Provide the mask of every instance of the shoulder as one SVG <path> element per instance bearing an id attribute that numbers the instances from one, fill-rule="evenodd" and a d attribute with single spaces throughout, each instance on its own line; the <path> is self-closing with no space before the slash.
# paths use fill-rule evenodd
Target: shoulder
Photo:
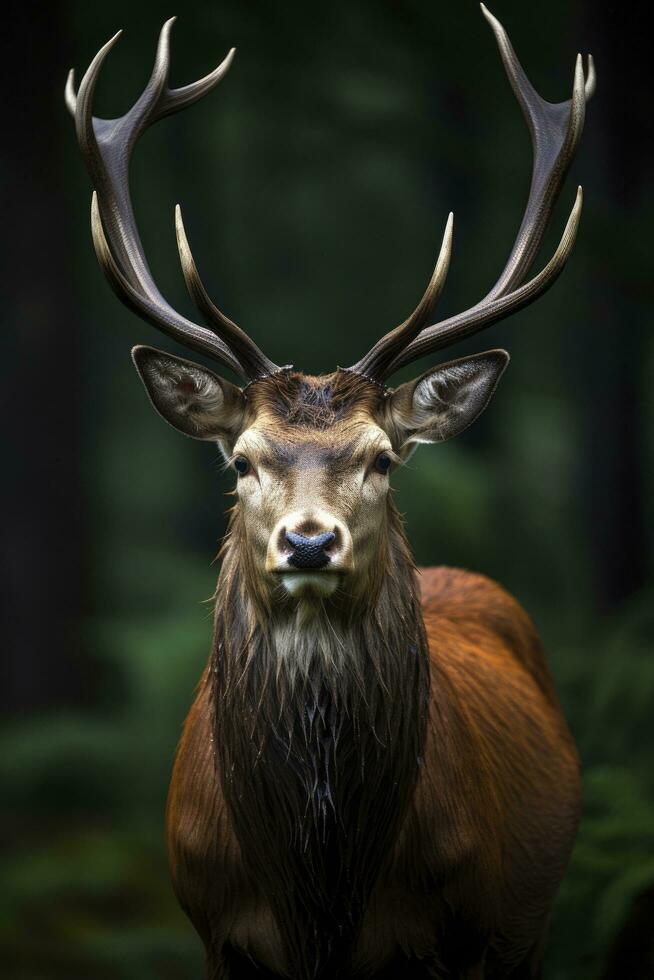
<path id="1" fill-rule="evenodd" d="M 486 605 L 490 602 L 515 608 L 522 609 L 516 599 L 497 582 L 485 575 L 460 568 L 444 566 L 434 566 L 417 569 L 423 605 L 440 606 L 453 610 L 463 606 L 469 609 L 471 603 Z"/>
<path id="2" fill-rule="evenodd" d="M 503 587 L 485 575 L 457 568 L 439 566 L 419 570 L 423 616 L 429 637 L 447 636 L 452 640 L 469 640 L 479 649 L 499 645 L 506 650 L 532 674 L 543 690 L 554 696 L 552 682 L 540 639 L 532 619 L 518 601 Z"/>

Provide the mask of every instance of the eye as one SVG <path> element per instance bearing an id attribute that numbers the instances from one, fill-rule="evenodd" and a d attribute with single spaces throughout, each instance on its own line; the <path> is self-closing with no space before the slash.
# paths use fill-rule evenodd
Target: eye
<path id="1" fill-rule="evenodd" d="M 239 476 L 243 476 L 247 474 L 250 470 L 250 464 L 247 458 L 241 455 L 234 457 L 233 463 L 234 467 L 237 472 Z"/>
<path id="2" fill-rule="evenodd" d="M 375 463 L 375 467 L 378 472 L 385 475 L 389 472 L 392 464 L 392 460 L 388 453 L 382 452 L 377 457 Z"/>

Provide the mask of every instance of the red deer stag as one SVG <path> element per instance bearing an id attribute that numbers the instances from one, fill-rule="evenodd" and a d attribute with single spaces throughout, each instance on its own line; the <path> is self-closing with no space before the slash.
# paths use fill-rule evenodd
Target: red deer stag
<path id="1" fill-rule="evenodd" d="M 118 34 L 98 52 L 76 92 L 71 74 L 66 97 L 92 183 L 92 235 L 98 259 L 119 299 L 162 332 L 228 367 L 246 382 L 242 388 L 191 362 L 149 347 L 134 347 L 133 360 L 157 413 L 188 437 L 216 441 L 236 472 L 237 492 L 217 583 L 213 649 L 177 753 L 167 812 L 167 835 L 175 893 L 206 945 L 209 978 L 280 976 L 308 980 L 357 977 L 538 977 L 551 904 L 569 857 L 580 808 L 578 761 L 534 626 L 520 605 L 498 585 L 479 575 L 440 567 L 417 571 L 389 487 L 389 475 L 422 443 L 438 443 L 465 430 L 486 407 L 510 358 L 500 349 L 444 363 L 393 389 L 386 382 L 400 368 L 500 320 L 538 298 L 559 276 L 573 245 L 581 210 L 580 188 L 558 248 L 539 274 L 526 279 L 581 135 L 587 99 L 595 86 L 592 60 L 577 59 L 572 98 L 556 105 L 543 100 L 531 86 L 500 23 L 482 7 L 530 131 L 534 155 L 532 181 L 524 216 L 505 267 L 491 291 L 470 309 L 434 324 L 432 318 L 450 260 L 452 221 L 449 217 L 434 274 L 416 310 L 352 366 L 316 377 L 274 364 L 240 328 L 214 305 L 200 280 L 177 209 L 177 239 L 186 286 L 208 325 L 200 326 L 175 311 L 160 294 L 146 261 L 130 201 L 127 167 L 138 137 L 155 121 L 193 103 L 218 84 L 231 64 L 233 52 L 206 78 L 178 89 L 168 87 L 170 19 L 162 30 L 152 77 L 134 107 L 114 121 L 92 117 L 93 94 L 102 65 Z"/>

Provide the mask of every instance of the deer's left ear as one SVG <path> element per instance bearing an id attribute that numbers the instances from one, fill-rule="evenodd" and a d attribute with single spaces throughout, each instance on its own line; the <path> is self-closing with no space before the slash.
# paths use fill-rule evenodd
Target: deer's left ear
<path id="1" fill-rule="evenodd" d="M 464 431 L 486 408 L 509 361 L 509 354 L 503 350 L 493 350 L 446 363 L 399 387 L 389 398 L 390 423 L 397 436 L 398 449 L 407 453 L 419 443 L 431 443 L 444 441 Z"/>

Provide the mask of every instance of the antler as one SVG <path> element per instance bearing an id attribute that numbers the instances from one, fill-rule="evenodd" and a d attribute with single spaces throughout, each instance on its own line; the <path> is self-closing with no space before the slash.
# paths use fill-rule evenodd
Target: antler
<path id="1" fill-rule="evenodd" d="M 92 104 L 95 87 L 104 60 L 120 35 L 120 31 L 101 48 L 89 66 L 76 96 L 74 86 L 74 71 L 70 71 L 66 87 L 66 104 L 75 120 L 78 141 L 95 190 L 92 199 L 92 236 L 98 260 L 116 294 L 133 311 L 172 338 L 222 363 L 246 379 L 251 380 L 280 370 L 246 334 L 213 305 L 200 281 L 178 216 L 178 244 L 187 288 L 214 329 L 207 329 L 187 319 L 172 308 L 159 292 L 150 271 L 136 225 L 130 197 L 128 178 L 131 154 L 138 139 L 147 128 L 159 119 L 189 106 L 217 85 L 230 67 L 234 53 L 233 48 L 218 67 L 204 78 L 176 90 L 168 87 L 170 33 L 175 17 L 166 22 L 161 30 L 153 72 L 141 96 L 127 113 L 118 119 L 108 120 L 92 117 Z"/>
<path id="2" fill-rule="evenodd" d="M 420 309 L 403 326 L 392 331 L 375 344 L 371 351 L 349 369 L 380 382 L 403 366 L 427 354 L 450 345 L 508 316 L 532 302 L 552 285 L 561 272 L 574 244 L 582 207 L 582 191 L 580 186 L 560 242 L 553 256 L 538 275 L 524 283 L 539 249 L 546 226 L 577 148 L 583 128 L 586 102 L 595 90 L 595 72 L 592 56 L 588 55 L 588 77 L 584 77 L 581 54 L 576 59 L 572 99 L 558 104 L 550 103 L 541 98 L 530 83 L 516 56 L 505 30 L 496 18 L 481 4 L 482 12 L 494 32 L 506 73 L 526 119 L 532 139 L 533 155 L 532 181 L 525 212 L 511 252 L 501 275 L 489 293 L 470 309 L 430 326 L 423 326 L 433 304 L 418 318 L 423 321 L 417 331 L 414 323 L 406 329 Z"/>

